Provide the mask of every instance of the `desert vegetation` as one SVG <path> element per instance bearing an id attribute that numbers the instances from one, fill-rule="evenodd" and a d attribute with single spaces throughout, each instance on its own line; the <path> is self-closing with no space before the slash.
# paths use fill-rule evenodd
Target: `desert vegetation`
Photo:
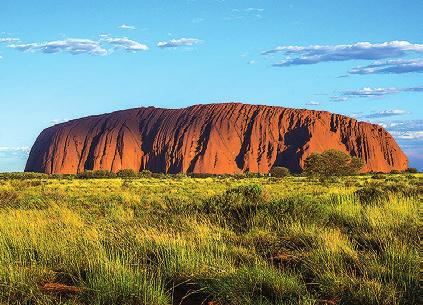
<path id="1" fill-rule="evenodd" d="M 347 176 L 357 174 L 362 168 L 364 164 L 363 159 L 356 157 L 352 157 L 348 154 L 344 152 L 337 150 L 331 149 L 325 151 L 321 153 L 313 153 L 305 159 L 304 175 L 319 177 L 324 179 L 336 176 Z"/>
<path id="2" fill-rule="evenodd" d="M 325 181 L 312 177 L 289 176 L 281 173 L 282 178 L 245 176 L 196 178 L 184 175 L 172 176 L 157 176 L 145 171 L 142 176 L 128 171 L 109 178 L 106 173 L 89 173 L 79 176 L 50 176 L 39 174 L 3 174 L 0 180 L 0 304 L 208 304 L 219 305 L 300 304 L 419 304 L 420 220 L 418 215 L 421 197 L 422 174 L 363 175 L 340 177 Z"/>

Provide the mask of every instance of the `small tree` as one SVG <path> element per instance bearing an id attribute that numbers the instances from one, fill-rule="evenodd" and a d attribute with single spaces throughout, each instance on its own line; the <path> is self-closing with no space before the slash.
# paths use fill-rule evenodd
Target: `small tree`
<path id="1" fill-rule="evenodd" d="M 352 157 L 344 152 L 333 149 L 324 152 L 320 154 L 318 153 L 313 153 L 306 158 L 304 166 L 304 174 L 311 176 L 318 176 L 323 178 L 327 177 L 336 176 L 343 176 L 352 175 L 358 173 L 364 164 L 363 160 L 356 157 Z"/>
<path id="2" fill-rule="evenodd" d="M 352 158 L 351 156 L 350 169 L 350 173 L 348 174 L 355 174 L 359 173 L 361 169 L 362 169 L 365 164 L 363 160 L 363 159 L 353 156 Z"/>
<path id="3" fill-rule="evenodd" d="M 148 178 L 152 176 L 152 172 L 149 170 L 146 169 L 142 170 L 139 174 L 139 176 L 144 178 Z"/>
<path id="4" fill-rule="evenodd" d="M 418 173 L 418 170 L 415 168 L 407 168 L 406 172 L 411 173 Z"/>
<path id="5" fill-rule="evenodd" d="M 271 168 L 270 173 L 270 175 L 273 177 L 280 178 L 285 177 L 290 175 L 290 172 L 288 168 L 284 167 L 279 167 L 278 166 Z"/>
<path id="6" fill-rule="evenodd" d="M 117 176 L 121 178 L 132 178 L 137 176 L 137 173 L 132 169 L 122 169 L 117 172 Z"/>

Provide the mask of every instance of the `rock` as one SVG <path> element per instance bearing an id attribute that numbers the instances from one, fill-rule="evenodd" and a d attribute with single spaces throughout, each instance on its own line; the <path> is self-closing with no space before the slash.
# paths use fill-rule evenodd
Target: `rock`
<path id="1" fill-rule="evenodd" d="M 86 170 L 106 169 L 117 173 L 120 169 L 149 170 L 154 172 L 173 173 L 183 172 L 220 174 L 227 173 L 238 173 L 246 171 L 266 173 L 274 166 L 285 166 L 292 172 L 301 172 L 305 158 L 313 152 L 320 152 L 330 149 L 337 149 L 362 158 L 365 162 L 364 172 L 388 172 L 395 170 L 405 170 L 408 166 L 407 158 L 390 134 L 380 126 L 329 112 L 236 103 L 197 105 L 182 109 L 165 109 L 150 107 L 125 110 L 102 115 L 91 116 L 55 125 L 42 131 L 32 148 L 24 171 L 34 172 L 74 174 Z"/>

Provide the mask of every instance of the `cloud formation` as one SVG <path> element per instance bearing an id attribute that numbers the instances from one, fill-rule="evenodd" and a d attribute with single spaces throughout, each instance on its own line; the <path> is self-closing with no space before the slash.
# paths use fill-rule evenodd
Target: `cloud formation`
<path id="1" fill-rule="evenodd" d="M 407 140 L 423 140 L 423 131 L 390 131 L 391 135 L 398 139 Z"/>
<path id="2" fill-rule="evenodd" d="M 246 12 L 263 12 L 264 10 L 265 9 L 261 8 L 250 7 L 243 10 Z"/>
<path id="3" fill-rule="evenodd" d="M 20 39 L 16 38 L 12 38 L 9 37 L 5 38 L 0 38 L 0 43 L 15 43 L 20 41 Z"/>
<path id="4" fill-rule="evenodd" d="M 423 120 L 392 120 L 394 121 L 375 122 L 375 124 L 378 124 L 389 130 L 394 131 L 422 131 L 423 129 Z"/>
<path id="5" fill-rule="evenodd" d="M 133 52 L 140 51 L 145 51 L 149 49 L 147 45 L 138 42 L 133 40 L 128 39 L 127 37 L 119 38 L 108 37 L 103 39 L 106 42 L 112 45 L 117 49 L 122 49 L 128 51 L 135 51 Z"/>
<path id="6" fill-rule="evenodd" d="M 378 97 L 386 95 L 400 92 L 400 90 L 396 88 L 377 88 L 363 87 L 365 88 L 354 90 L 346 91 L 342 92 L 342 95 L 346 97 Z"/>
<path id="7" fill-rule="evenodd" d="M 49 54 L 54 53 L 58 53 L 62 52 L 69 53 L 73 55 L 85 54 L 96 55 L 107 55 L 108 53 L 106 49 L 101 46 L 100 42 L 87 39 L 67 39 L 65 40 L 53 41 L 41 43 L 17 44 L 11 44 L 7 47 L 14 49 L 21 51 L 37 51 Z"/>
<path id="8" fill-rule="evenodd" d="M 0 158 L 13 158 L 26 159 L 28 156 L 30 151 L 30 147 L 25 147 L 27 146 L 21 147 L 14 147 L 0 146 Z"/>
<path id="9" fill-rule="evenodd" d="M 162 48 L 173 48 L 187 46 L 192 46 L 199 43 L 200 41 L 199 39 L 193 38 L 182 38 L 178 39 L 174 39 L 167 41 L 161 41 L 157 43 L 157 47 Z"/>
<path id="10" fill-rule="evenodd" d="M 308 102 L 304 105 L 315 106 L 320 105 L 320 102 L 314 101 L 310 101 Z"/>
<path id="11" fill-rule="evenodd" d="M 332 101 L 345 101 L 351 98 L 363 98 L 382 97 L 386 95 L 394 94 L 402 92 L 423 92 L 423 86 L 416 86 L 418 87 L 398 88 L 393 87 L 389 88 L 374 88 L 366 87 L 359 89 L 343 91 L 338 95 L 330 97 Z"/>
<path id="12" fill-rule="evenodd" d="M 404 89 L 404 91 L 411 92 L 423 92 L 423 86 L 418 86 L 416 87 L 412 87 Z"/>
<path id="13" fill-rule="evenodd" d="M 134 30 L 137 28 L 134 26 L 123 24 L 119 26 L 120 29 L 129 30 Z"/>
<path id="14" fill-rule="evenodd" d="M 366 66 L 358 67 L 354 68 L 349 71 L 350 74 L 393 74 L 412 73 L 423 72 L 423 58 L 418 58 L 416 59 L 400 59 L 394 60 L 376 61 L 371 64 Z"/>
<path id="15" fill-rule="evenodd" d="M 0 150 L 1 152 L 10 151 L 18 151 L 29 152 L 30 148 L 26 146 L 18 147 L 12 147 L 4 146 L 0 146 Z"/>
<path id="16" fill-rule="evenodd" d="M 40 52 L 48 54 L 64 52 L 62 53 L 69 53 L 73 55 L 87 54 L 104 56 L 109 54 L 109 51 L 104 44 L 109 44 L 115 49 L 122 49 L 128 51 L 144 51 L 149 49 L 147 45 L 138 42 L 124 37 L 114 38 L 107 35 L 100 35 L 101 39 L 100 40 L 80 39 L 69 39 L 39 43 L 19 44 L 12 43 L 8 45 L 8 47 L 20 51 L 35 52 Z"/>
<path id="17" fill-rule="evenodd" d="M 370 114 L 369 114 L 363 117 L 366 118 L 371 119 L 378 118 L 383 118 L 401 115 L 409 114 L 409 112 L 401 109 L 393 109 L 391 110 L 387 110 Z"/>
<path id="18" fill-rule="evenodd" d="M 405 121 L 392 121 L 388 122 L 376 123 L 387 129 L 395 138 L 405 140 L 423 140 L 423 120 L 407 120 Z"/>
<path id="19" fill-rule="evenodd" d="M 55 124 L 53 125 L 63 123 L 69 121 L 69 119 L 65 118 L 66 119 L 61 119 L 55 118 L 57 119 L 54 119 L 48 122 L 51 124 Z"/>
<path id="20" fill-rule="evenodd" d="M 267 55 L 277 53 L 283 53 L 287 58 L 272 66 L 285 67 L 295 65 L 302 65 L 315 64 L 323 62 L 343 61 L 352 60 L 377 60 L 390 58 L 401 57 L 409 53 L 423 53 L 423 44 L 414 44 L 407 41 L 391 41 L 378 44 L 374 44 L 367 42 L 359 42 L 354 44 L 336 45 L 322 45 L 300 46 L 280 46 L 262 53 L 263 55 Z"/>
<path id="21" fill-rule="evenodd" d="M 264 11 L 264 8 L 249 7 L 247 8 L 242 9 L 236 8 L 232 9 L 231 13 L 233 13 L 231 15 L 224 18 L 226 20 L 237 20 L 242 19 L 245 17 L 253 17 L 257 19 L 261 19 L 262 17 L 261 13 Z"/>

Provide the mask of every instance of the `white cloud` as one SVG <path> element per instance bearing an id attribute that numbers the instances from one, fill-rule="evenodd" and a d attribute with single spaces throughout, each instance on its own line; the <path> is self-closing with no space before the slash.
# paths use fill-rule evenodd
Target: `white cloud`
<path id="1" fill-rule="evenodd" d="M 103 38 L 104 41 L 112 45 L 116 48 L 119 49 L 123 49 L 129 51 L 145 51 L 149 49 L 147 45 L 138 42 L 127 38 L 126 37 L 120 38 L 106 37 L 108 38 Z"/>
<path id="2" fill-rule="evenodd" d="M 19 44 L 11 44 L 7 47 L 14 49 L 22 51 L 37 51 L 48 54 L 53 53 L 65 52 L 74 55 L 84 54 L 97 55 L 107 55 L 107 50 L 100 45 L 100 42 L 87 39 L 67 39 L 65 40 L 53 41 L 41 43 Z"/>
<path id="3" fill-rule="evenodd" d="M 316 101 L 310 101 L 306 103 L 306 105 L 313 106 L 321 105 L 320 104 L 320 102 Z"/>
<path id="4" fill-rule="evenodd" d="M 419 131 L 423 130 L 423 120 L 396 120 L 392 121 L 387 121 L 379 122 L 377 121 L 372 123 L 378 124 L 390 130 L 395 131 L 407 132 L 410 131 Z"/>
<path id="5" fill-rule="evenodd" d="M 376 61 L 371 64 L 366 66 L 358 67 L 354 68 L 349 71 L 350 74 L 397 74 L 417 72 L 423 72 L 423 58 L 418 58 L 416 59 L 400 59 L 394 60 Z"/>
<path id="6" fill-rule="evenodd" d="M 343 91 L 339 95 L 330 97 L 334 101 L 345 101 L 351 98 L 365 98 L 378 97 L 382 97 L 386 95 L 394 94 L 402 92 L 423 92 L 423 86 L 416 86 L 418 87 L 398 88 L 393 87 L 389 88 L 376 88 L 366 87 L 359 89 Z"/>
<path id="7" fill-rule="evenodd" d="M 16 147 L 0 146 L 0 152 L 20 152 L 29 152 L 30 148 L 26 146 Z"/>
<path id="8" fill-rule="evenodd" d="M 395 139 L 404 151 L 409 159 L 410 165 L 412 167 L 417 167 L 421 170 L 423 170 L 423 120 L 397 120 L 393 121 L 385 121 L 381 123 L 376 123 L 386 128 Z"/>
<path id="9" fill-rule="evenodd" d="M 364 87 L 364 88 L 342 92 L 343 97 L 378 97 L 383 96 L 388 94 L 392 94 L 400 92 L 400 90 L 396 88 L 376 88 Z"/>
<path id="10" fill-rule="evenodd" d="M 250 7 L 243 10 L 246 12 L 257 12 L 255 13 L 259 12 L 263 12 L 265 10 L 262 8 L 258 8 Z"/>
<path id="11" fill-rule="evenodd" d="M 378 44 L 374 44 L 367 42 L 359 42 L 354 44 L 336 45 L 322 45 L 300 46 L 280 46 L 262 53 L 265 55 L 277 53 L 281 53 L 285 55 L 285 59 L 278 63 L 274 64 L 274 66 L 283 67 L 295 65 L 300 65 L 315 64 L 323 62 L 357 60 L 376 60 L 396 57 L 400 57 L 412 52 L 417 53 L 423 53 L 423 44 L 414 44 L 407 41 L 391 41 Z M 294 59 L 290 57 L 294 55 Z"/>
<path id="12" fill-rule="evenodd" d="M 398 139 L 409 140 L 423 140 L 423 131 L 390 131 L 391 135 Z"/>
<path id="13" fill-rule="evenodd" d="M 21 51 L 36 52 L 40 52 L 48 54 L 64 52 L 76 55 L 82 54 L 99 55 L 108 55 L 109 51 L 105 45 L 105 44 L 109 44 L 115 49 L 122 49 L 128 51 L 144 51 L 149 49 L 147 45 L 141 43 L 124 37 L 115 38 L 103 33 L 99 40 L 81 39 L 69 39 L 54 41 L 40 43 L 18 44 L 9 44 L 8 47 L 14 49 Z"/>
<path id="14" fill-rule="evenodd" d="M 393 109 L 391 110 L 387 110 L 370 114 L 369 114 L 363 117 L 370 119 L 375 118 L 383 118 L 401 115 L 409 114 L 409 112 L 401 109 Z"/>
<path id="15" fill-rule="evenodd" d="M 161 41 L 157 43 L 157 47 L 162 48 L 172 48 L 186 46 L 192 46 L 199 43 L 200 41 L 199 39 L 193 38 L 182 38 L 178 39 L 172 39 L 168 41 Z"/>
<path id="16" fill-rule="evenodd" d="M 0 43 L 15 43 L 21 40 L 17 38 L 11 38 L 7 37 L 9 38 L 0 38 Z"/>
<path id="17" fill-rule="evenodd" d="M 231 15 L 225 17 L 224 19 L 227 20 L 237 20 L 245 18 L 252 18 L 261 19 L 262 15 L 261 14 L 264 10 L 263 8 L 249 7 L 250 8 L 238 9 L 240 8 L 235 8 L 231 10 Z"/>
<path id="18" fill-rule="evenodd" d="M 347 101 L 348 99 L 348 97 L 342 96 L 331 96 L 330 99 L 334 102 L 340 102 Z"/>
<path id="19" fill-rule="evenodd" d="M 131 25 L 130 25 L 123 24 L 119 26 L 120 29 L 129 30 L 136 30 L 136 27 Z"/>
<path id="20" fill-rule="evenodd" d="M 53 124 L 58 124 L 63 123 L 69 121 L 69 119 L 59 119 L 57 118 L 52 120 L 48 123 Z"/>
<path id="21" fill-rule="evenodd" d="M 16 147 L 0 146 L 0 158 L 11 158 L 26 159 L 28 156 L 30 151 L 30 147 L 22 146 L 24 147 Z"/>
<path id="22" fill-rule="evenodd" d="M 410 92 L 423 92 L 423 86 L 418 86 L 416 87 L 412 87 L 403 89 L 403 91 Z"/>

